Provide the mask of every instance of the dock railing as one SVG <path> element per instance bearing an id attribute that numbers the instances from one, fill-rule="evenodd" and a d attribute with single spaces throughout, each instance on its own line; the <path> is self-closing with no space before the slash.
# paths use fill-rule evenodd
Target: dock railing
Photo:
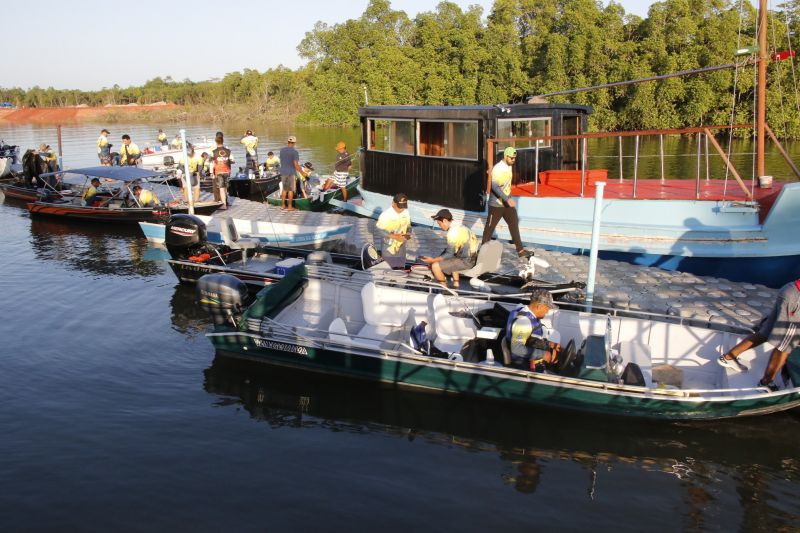
<path id="1" fill-rule="evenodd" d="M 553 145 L 552 141 L 574 141 L 580 145 L 579 170 L 581 174 L 581 185 L 580 196 L 584 197 L 586 184 L 586 174 L 588 170 L 588 140 L 593 139 L 617 139 L 618 148 L 619 183 L 624 182 L 624 159 L 632 157 L 623 155 L 623 139 L 634 138 L 632 198 L 637 198 L 637 187 L 639 179 L 640 153 L 641 138 L 658 137 L 659 143 L 659 161 L 660 177 L 662 184 L 666 183 L 665 160 L 673 156 L 665 155 L 664 138 L 669 135 L 680 136 L 695 135 L 697 140 L 695 172 L 695 197 L 700 200 L 701 192 L 702 170 L 705 166 L 705 181 L 711 181 L 711 153 L 709 149 L 709 143 L 724 163 L 726 171 L 724 195 L 727 194 L 728 175 L 732 176 L 748 201 L 752 201 L 755 184 L 755 175 L 751 180 L 749 188 L 731 160 L 732 153 L 726 153 L 712 131 L 723 131 L 753 129 L 753 124 L 736 124 L 732 125 L 696 127 L 677 129 L 660 129 L 632 131 L 585 133 L 581 134 L 501 138 L 490 138 L 486 140 L 487 150 L 487 194 L 491 188 L 491 170 L 494 166 L 498 143 L 513 146 L 517 143 L 531 143 L 535 152 L 534 173 L 534 195 L 539 195 L 540 156 L 540 144 L 545 144 L 549 150 Z M 771 129 L 767 125 L 766 132 L 796 177 L 800 179 L 800 171 Z"/>

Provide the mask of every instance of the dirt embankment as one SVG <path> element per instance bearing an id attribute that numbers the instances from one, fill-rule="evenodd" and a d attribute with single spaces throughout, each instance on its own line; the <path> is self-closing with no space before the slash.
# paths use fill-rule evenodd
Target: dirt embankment
<path id="1" fill-rule="evenodd" d="M 30 108 L 0 109 L 0 121 L 4 121 L 16 123 L 63 123 L 89 121 L 102 119 L 110 114 L 151 112 L 157 110 L 173 110 L 179 107 L 174 104 L 164 104 L 155 106 L 130 106 L 84 107 L 42 108 Z"/>

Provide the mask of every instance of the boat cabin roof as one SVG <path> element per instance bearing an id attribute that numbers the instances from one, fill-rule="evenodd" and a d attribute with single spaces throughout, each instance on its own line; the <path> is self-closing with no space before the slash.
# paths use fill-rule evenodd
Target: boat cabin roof
<path id="1" fill-rule="evenodd" d="M 550 116 L 556 114 L 592 114 L 593 108 L 589 106 L 570 104 L 538 103 L 536 104 L 507 104 L 456 106 L 368 106 L 359 108 L 359 116 L 369 118 L 384 118 L 433 119 L 437 118 L 446 119 L 488 119 L 539 116 Z"/>
<path id="2" fill-rule="evenodd" d="M 78 169 L 72 169 L 42 174 L 42 177 L 58 175 L 71 174 L 83 175 L 89 177 L 105 178 L 125 182 L 130 182 L 155 177 L 169 179 L 169 173 L 128 166 L 98 166 Z"/>

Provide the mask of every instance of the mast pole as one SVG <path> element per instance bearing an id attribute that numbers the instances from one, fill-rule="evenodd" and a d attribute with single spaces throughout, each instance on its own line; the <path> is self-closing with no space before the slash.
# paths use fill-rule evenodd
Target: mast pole
<path id="1" fill-rule="evenodd" d="M 765 175 L 765 142 L 766 134 L 765 130 L 766 118 L 766 81 L 767 59 L 767 0 L 759 0 L 759 7 L 758 39 L 759 49 L 758 74 L 757 99 L 756 128 L 756 140 L 757 144 L 756 149 L 756 165 L 758 177 Z"/>

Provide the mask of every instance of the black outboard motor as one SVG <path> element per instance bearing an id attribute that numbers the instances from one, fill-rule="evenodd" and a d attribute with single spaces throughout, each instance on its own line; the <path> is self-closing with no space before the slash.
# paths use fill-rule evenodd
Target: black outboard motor
<path id="1" fill-rule="evenodd" d="M 171 217 L 165 228 L 165 244 L 172 258 L 178 260 L 183 260 L 203 252 L 208 247 L 207 230 L 206 225 L 202 220 L 195 216 L 187 214 L 176 214 Z"/>
<path id="2" fill-rule="evenodd" d="M 228 325 L 235 327 L 242 314 L 250 302 L 249 292 L 245 283 L 231 274 L 216 273 L 203 275 L 197 282 L 196 297 L 198 303 L 209 315 L 215 326 Z"/>

